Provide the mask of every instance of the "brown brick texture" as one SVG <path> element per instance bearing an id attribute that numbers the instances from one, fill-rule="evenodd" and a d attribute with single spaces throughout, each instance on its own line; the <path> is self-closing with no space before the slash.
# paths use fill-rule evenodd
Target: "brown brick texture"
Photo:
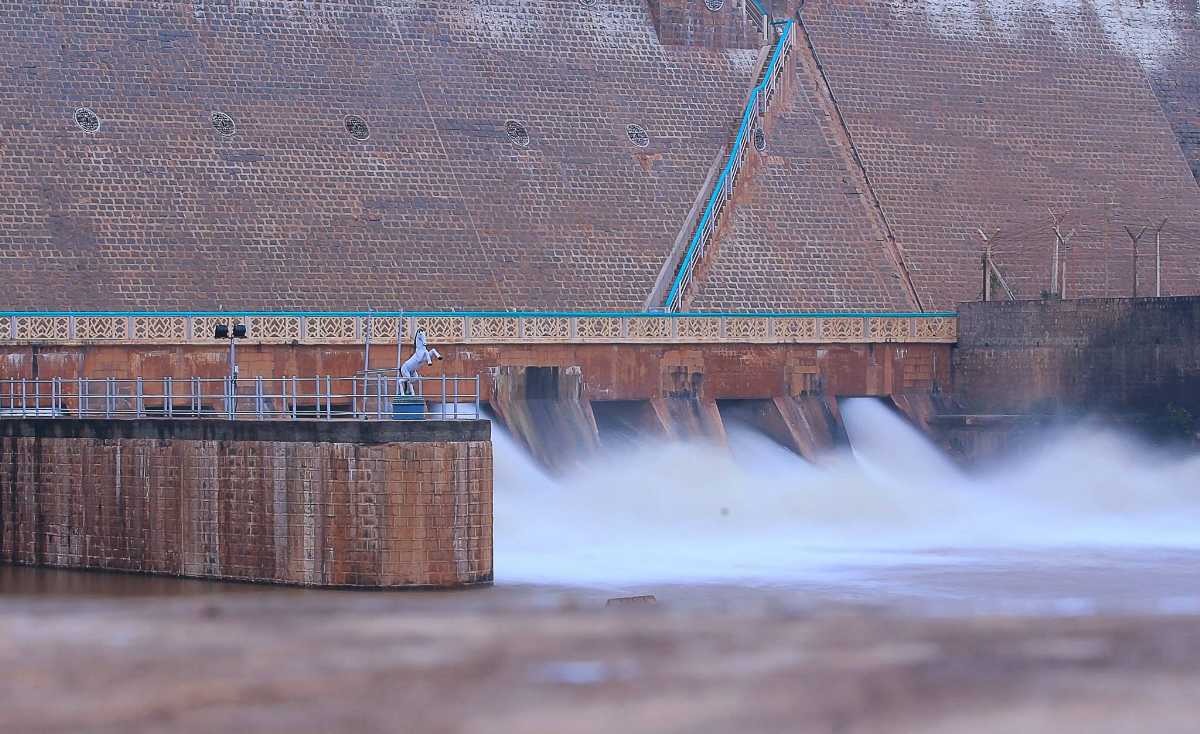
<path id="1" fill-rule="evenodd" d="M 798 49 L 788 62 L 783 88 L 773 101 L 764 126 L 767 146 L 764 152 L 751 151 L 748 169 L 738 181 L 733 206 L 725 217 L 714 248 L 691 290 L 690 309 L 704 311 L 746 311 L 799 309 L 886 310 L 914 310 L 905 297 L 897 271 L 887 260 L 885 247 L 871 227 L 866 202 L 849 175 L 832 122 L 821 113 L 813 80 L 797 70 Z"/>
<path id="2" fill-rule="evenodd" d="M 965 304 L 960 317 L 960 341 L 954 352 L 954 391 L 966 409 L 982 413 L 1107 412 L 1161 416 L 1182 410 L 1194 420 L 1200 413 L 1200 297 L 1154 299 L 1095 299 L 1064 301 L 1000 302 Z"/>
<path id="3" fill-rule="evenodd" d="M 596 4 L 510 0 L 349 0 L 339 3 L 73 0 L 44 4 L 0 0 L 0 89 L 0 309 L 637 309 L 648 295 L 710 167 L 731 136 L 757 72 L 755 38 L 740 25 L 740 4 L 730 0 L 714 13 L 699 0 L 602 0 Z M 849 132 L 926 307 L 948 308 L 981 295 L 978 228 L 999 228 L 995 259 L 1019 297 L 1035 297 L 1050 286 L 1049 208 L 1069 212 L 1068 297 L 1125 295 L 1132 291 L 1132 249 L 1124 230 L 1170 219 L 1163 236 L 1163 294 L 1195 293 L 1200 287 L 1200 198 L 1188 165 L 1197 166 L 1197 19 L 1191 0 L 1132 3 L 922 3 L 809 0 L 801 11 Z M 890 309 L 906 307 L 897 276 L 850 167 L 842 126 L 823 109 L 810 69 L 800 68 L 768 116 L 768 147 L 741 182 L 711 261 L 700 272 L 690 307 L 730 309 Z M 78 107 L 95 109 L 101 128 L 85 133 L 72 120 Z M 346 115 L 363 116 L 370 138 L 356 141 L 344 129 Z M 236 132 L 225 138 L 209 122 L 214 110 L 232 115 Z M 509 118 L 526 126 L 529 147 L 515 145 L 504 130 Z M 1153 258 L 1140 259 L 1139 292 L 1152 292 Z M 646 128 L 650 145 L 636 148 L 625 134 L 628 123 Z M 774 2 L 775 15 L 787 18 L 793 3 Z"/>
<path id="4" fill-rule="evenodd" d="M 1200 24 L 1196 0 L 1163 0 L 1151 5 L 1149 13 L 1142 9 L 1130 9 L 1127 15 L 1131 28 L 1148 40 L 1142 51 L 1154 90 L 1180 143 L 1194 176 L 1200 177 L 1200 61 Z"/>
<path id="5" fill-rule="evenodd" d="M 484 441 L 442 442 L 365 445 L 296 442 L 4 437 L 0 443 L 0 560 L 13 563 L 305 585 L 366 587 L 453 586 L 492 580 L 491 442 Z"/>
<path id="6" fill-rule="evenodd" d="M 1071 212 L 1065 228 L 1077 230 L 1068 262 L 1068 297 L 1128 295 L 1131 291 L 1132 247 L 1123 226 L 1142 226 L 1168 216 L 1171 226 L 1163 240 L 1163 294 L 1196 293 L 1200 268 L 1198 192 L 1173 131 L 1157 101 L 1139 55 L 1128 47 L 1125 19 L 1097 14 L 1101 4 L 1085 2 L 1051 15 L 1052 3 L 1011 4 L 1002 15 L 982 12 L 983 3 L 965 2 L 955 6 L 843 0 L 812 0 L 802 12 L 867 171 L 908 259 L 915 284 L 927 307 L 942 308 L 981 297 L 981 243 L 974 230 L 1000 228 L 995 259 L 1019 297 L 1036 297 L 1050 285 L 1052 237 L 1047 207 Z M 1153 285 L 1153 258 L 1144 257 L 1138 266 L 1142 294 Z M 1194 55 L 1179 62 L 1194 69 Z"/>
<path id="7" fill-rule="evenodd" d="M 331 3 L 177 1 L 155 3 L 67 0 L 42 6 L 0 0 L 0 86 L 7 92 L 0 113 L 0 308 L 210 308 L 333 309 L 366 306 L 415 309 L 640 307 L 752 81 L 755 51 L 662 46 L 645 0 L 604 0 L 591 9 L 578 2 L 354 1 Z M 361 115 L 370 124 L 370 138 L 358 142 L 345 132 L 344 116 Z M 81 105 L 96 110 L 101 129 L 85 134 L 72 120 Z M 530 135 L 527 149 L 513 145 L 504 129 L 507 119 L 520 120 Z M 236 133 L 222 138 L 208 121 L 213 110 L 233 116 Z M 650 135 L 649 147 L 633 146 L 625 125 L 640 124 Z"/>

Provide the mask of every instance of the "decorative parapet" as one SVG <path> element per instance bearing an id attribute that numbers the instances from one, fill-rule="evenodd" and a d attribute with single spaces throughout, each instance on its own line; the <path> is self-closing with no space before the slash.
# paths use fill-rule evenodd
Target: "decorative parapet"
<path id="1" fill-rule="evenodd" d="M 953 313 L 826 313 L 800 314 L 526 313 L 495 312 L 491 313 L 273 313 L 218 314 L 214 313 L 20 313 L 0 313 L 0 345 L 21 343 L 154 344 L 217 344 L 212 334 L 218 323 L 245 323 L 250 343 L 345 344 L 363 343 L 370 323 L 372 343 L 395 343 L 398 337 L 408 340 L 419 326 L 425 328 L 432 344 L 591 343 L 954 343 L 957 339 L 957 316 Z"/>

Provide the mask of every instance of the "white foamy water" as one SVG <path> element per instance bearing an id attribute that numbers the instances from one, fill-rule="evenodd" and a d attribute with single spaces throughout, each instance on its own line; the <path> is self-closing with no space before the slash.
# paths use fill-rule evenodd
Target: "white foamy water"
<path id="1" fill-rule="evenodd" d="M 846 401 L 842 411 L 855 450 L 816 467 L 750 430 L 730 427 L 732 454 L 706 446 L 650 442 L 604 455 L 563 479 L 548 478 L 501 429 L 495 430 L 495 565 L 497 581 L 577 585 L 696 584 L 779 585 L 838 582 L 865 570 L 884 579 L 888 569 L 934 566 L 941 572 L 1015 563 L 1041 569 L 1058 563 L 1086 565 L 1102 577 L 1106 562 L 1134 574 L 1144 553 L 1169 554 L 1200 549 L 1200 457 L 1170 457 L 1119 435 L 1080 429 L 1049 437 L 1040 449 L 981 476 L 965 474 L 895 413 L 873 400 Z"/>

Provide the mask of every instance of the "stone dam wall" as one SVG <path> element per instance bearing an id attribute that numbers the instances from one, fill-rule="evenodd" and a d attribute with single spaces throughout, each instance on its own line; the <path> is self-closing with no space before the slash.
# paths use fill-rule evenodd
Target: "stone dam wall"
<path id="1" fill-rule="evenodd" d="M 953 354 L 954 391 L 960 404 L 969 412 L 1022 414 L 1088 411 L 1162 416 L 1174 409 L 1200 417 L 1200 297 L 1151 299 L 1101 299 L 972 303 L 960 305 L 959 342 Z"/>
<path id="2" fill-rule="evenodd" d="M 212 420 L 108 420 L 38 419 L 0 419 L 0 562 L 311 586 L 376 588 L 449 587 L 488 583 L 492 580 L 492 455 L 488 422 L 232 422 Z"/>
<path id="3" fill-rule="evenodd" d="M 645 304 L 734 135 L 769 44 L 744 20 L 744 2 L 705 3 L 700 0 L 365 0 L 345 2 L 167 0 L 152 3 L 69 0 L 43 4 L 0 0 L 0 86 L 6 93 L 0 123 L 0 308 L 31 310 L 385 309 L 474 310 L 641 309 Z M 995 259 L 1019 298 L 1035 298 L 1051 286 L 1051 209 L 1066 216 L 1069 298 L 1127 295 L 1135 260 L 1124 227 L 1162 226 L 1164 294 L 1196 293 L 1200 214 L 1197 72 L 1200 47 L 1195 0 L 1051 1 L 780 0 L 766 3 L 775 19 L 798 18 L 802 40 L 786 62 L 780 93 L 767 110 L 761 149 L 753 148 L 689 298 L 692 310 L 754 311 L 942 309 L 980 296 L 980 229 L 995 234 Z M 903 284 L 911 280 L 921 303 L 911 304 Z"/>

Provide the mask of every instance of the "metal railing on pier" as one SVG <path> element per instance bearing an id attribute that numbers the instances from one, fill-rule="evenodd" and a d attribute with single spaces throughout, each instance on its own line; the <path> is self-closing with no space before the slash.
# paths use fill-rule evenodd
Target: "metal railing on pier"
<path id="1" fill-rule="evenodd" d="M 99 378 L 6 379 L 0 382 L 0 417 L 66 417 L 119 419 L 142 418 L 196 418 L 238 420 L 466 420 L 480 418 L 480 378 L 451 376 L 400 378 L 394 370 L 374 370 L 345 377 L 329 376 L 294 377 L 121 379 Z"/>

